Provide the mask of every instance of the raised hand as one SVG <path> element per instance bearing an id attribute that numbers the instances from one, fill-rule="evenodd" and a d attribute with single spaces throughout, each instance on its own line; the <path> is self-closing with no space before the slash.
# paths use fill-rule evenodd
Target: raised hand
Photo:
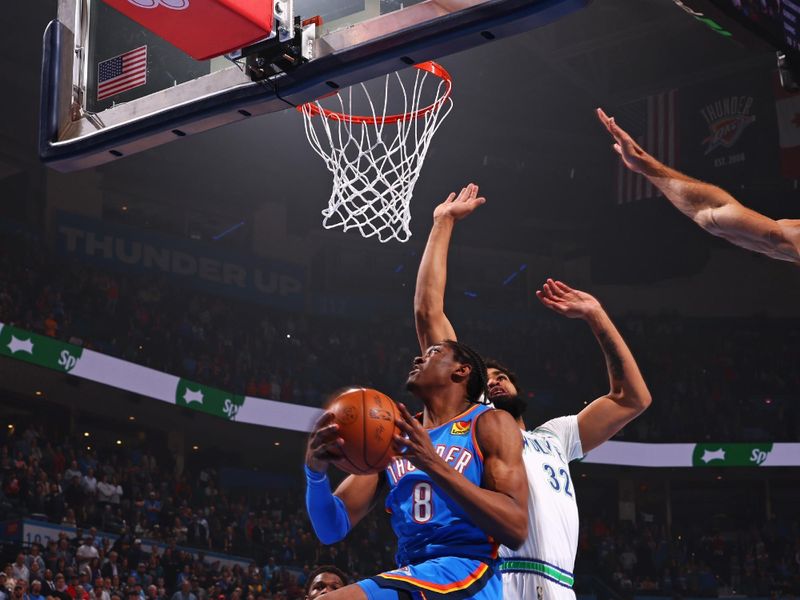
<path id="1" fill-rule="evenodd" d="M 536 296 L 543 305 L 557 313 L 570 318 L 580 318 L 585 319 L 603 308 L 597 299 L 585 292 L 573 289 L 561 282 L 547 279 L 542 289 L 536 291 Z"/>
<path id="2" fill-rule="evenodd" d="M 596 108 L 596 114 L 601 122 L 614 139 L 613 148 L 620 156 L 626 167 L 635 172 L 643 174 L 647 174 L 650 169 L 651 164 L 655 159 L 639 146 L 629 134 L 618 125 L 613 117 L 609 117 L 601 108 Z"/>
<path id="3" fill-rule="evenodd" d="M 454 221 L 458 221 L 469 215 L 479 206 L 485 203 L 485 197 L 478 197 L 479 189 L 477 185 L 471 183 L 464 187 L 458 195 L 454 193 L 449 194 L 446 200 L 436 207 L 433 214 L 434 220 L 446 218 L 450 218 Z"/>
<path id="4" fill-rule="evenodd" d="M 309 436 L 306 454 L 306 464 L 311 470 L 321 473 L 326 472 L 331 461 L 342 458 L 341 447 L 345 442 L 339 435 L 339 427 L 334 421 L 335 415 L 331 412 L 325 412 L 315 425 Z"/>

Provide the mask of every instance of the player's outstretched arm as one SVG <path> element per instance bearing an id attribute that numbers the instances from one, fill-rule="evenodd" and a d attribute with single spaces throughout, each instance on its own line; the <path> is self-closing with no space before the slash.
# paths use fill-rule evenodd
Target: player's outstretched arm
<path id="1" fill-rule="evenodd" d="M 716 186 L 689 177 L 663 164 L 640 147 L 627 132 L 599 107 L 597 113 L 599 119 L 614 139 L 614 148 L 627 168 L 644 176 L 660 190 L 674 206 L 708 232 L 746 249 L 761 253 L 776 259 L 800 263 L 800 220 L 774 220 L 744 206 L 726 191 Z"/>
<path id="2" fill-rule="evenodd" d="M 566 317 L 583 319 L 591 328 L 605 356 L 610 386 L 609 393 L 596 399 L 578 414 L 578 427 L 583 451 L 587 452 L 605 442 L 648 407 L 651 402 L 651 396 L 632 354 L 600 302 L 588 293 L 573 289 L 561 282 L 548 279 L 541 290 L 536 292 L 537 297 L 548 308 Z"/>
<path id="3" fill-rule="evenodd" d="M 497 542 L 512 548 L 518 548 L 527 537 L 528 525 L 528 513 L 527 506 L 528 486 L 522 458 L 522 440 L 518 426 L 511 415 L 503 411 L 493 410 L 481 415 L 476 423 L 478 444 L 483 454 L 484 470 L 482 486 L 478 487 L 449 465 L 436 453 L 429 435 L 419 422 L 411 416 L 405 406 L 400 404 L 402 418 L 397 421 L 398 426 L 407 437 L 394 436 L 396 447 L 405 448 L 405 456 L 418 468 L 425 471 L 437 485 L 465 511 L 476 525 Z"/>
<path id="4" fill-rule="evenodd" d="M 432 345 L 448 339 L 456 340 L 456 334 L 444 311 L 444 297 L 447 274 L 447 257 L 454 224 L 459 220 L 469 215 L 479 206 L 485 202 L 484 198 L 478 196 L 478 185 L 470 184 L 457 195 L 452 192 L 444 202 L 437 206 L 433 215 L 433 225 L 422 257 L 417 276 L 414 303 L 415 322 L 419 344 L 423 352 Z"/>
<path id="5" fill-rule="evenodd" d="M 306 507 L 315 532 L 322 543 L 331 544 L 340 541 L 367 514 L 374 504 L 379 492 L 381 481 L 381 475 L 350 475 L 341 483 L 333 495 L 327 475 L 330 462 L 342 456 L 340 449 L 344 441 L 339 437 L 338 428 L 332 412 L 325 412 L 316 424 L 309 437 L 306 454 L 305 469 L 307 486 L 306 497 Z"/>

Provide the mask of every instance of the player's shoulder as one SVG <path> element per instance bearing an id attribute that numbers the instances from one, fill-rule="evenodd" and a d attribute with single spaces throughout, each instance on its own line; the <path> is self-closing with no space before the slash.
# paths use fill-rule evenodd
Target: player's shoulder
<path id="1" fill-rule="evenodd" d="M 494 409 L 490 409 L 482 412 L 476 422 L 476 436 L 478 443 L 485 453 L 487 449 L 498 448 L 505 443 L 518 443 L 521 447 L 522 441 L 521 432 L 515 419 L 506 411 Z"/>
<path id="2" fill-rule="evenodd" d="M 577 415 L 566 415 L 552 419 L 541 424 L 533 429 L 526 432 L 528 434 L 533 435 L 540 434 L 538 435 L 547 434 L 559 437 L 564 434 L 567 430 L 573 429 L 577 429 Z"/>
<path id="3" fill-rule="evenodd" d="M 544 438 L 546 445 L 555 446 L 564 457 L 567 462 L 583 457 L 582 445 L 578 423 L 577 415 L 568 415 L 552 419 L 544 423 L 532 431 L 533 437 L 540 437 Z M 536 440 L 531 440 L 534 444 Z"/>
<path id="4" fill-rule="evenodd" d="M 487 410 L 482 411 L 478 416 L 480 417 L 480 428 L 493 427 L 501 429 L 507 429 L 512 428 L 517 430 L 519 429 L 516 421 L 508 412 L 491 407 L 487 407 Z"/>

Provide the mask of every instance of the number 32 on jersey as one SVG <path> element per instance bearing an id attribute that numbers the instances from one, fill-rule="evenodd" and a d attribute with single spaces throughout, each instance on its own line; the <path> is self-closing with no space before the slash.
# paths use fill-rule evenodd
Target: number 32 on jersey
<path id="1" fill-rule="evenodd" d="M 550 464 L 542 464 L 543 468 L 548 477 L 548 481 L 551 486 L 556 492 L 563 491 L 568 497 L 574 497 L 570 486 L 570 476 L 568 471 L 564 468 L 559 468 L 557 472 Z"/>

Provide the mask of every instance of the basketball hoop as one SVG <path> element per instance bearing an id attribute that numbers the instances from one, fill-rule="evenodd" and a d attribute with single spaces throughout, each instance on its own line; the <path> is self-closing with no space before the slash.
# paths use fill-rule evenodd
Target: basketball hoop
<path id="1" fill-rule="evenodd" d="M 452 108 L 450 73 L 437 63 L 429 61 L 415 65 L 413 84 L 405 83 L 399 72 L 387 75 L 383 87 L 384 98 L 381 103 L 374 101 L 364 83 L 327 97 L 338 101 L 339 112 L 324 108 L 319 100 L 297 107 L 303 112 L 306 135 L 313 149 L 325 162 L 327 168 L 333 175 L 333 187 L 327 208 L 322 211 L 324 228 L 342 227 L 344 231 L 355 228 L 365 237 L 377 236 L 382 243 L 394 239 L 405 243 L 410 237 L 410 201 L 432 138 Z M 387 114 L 390 97 L 403 100 L 401 110 L 394 114 Z M 354 103 L 360 100 L 369 106 L 369 115 L 353 115 Z M 436 88 L 425 84 L 427 79 L 437 80 Z M 432 100 L 423 108 L 423 99 Z"/>

